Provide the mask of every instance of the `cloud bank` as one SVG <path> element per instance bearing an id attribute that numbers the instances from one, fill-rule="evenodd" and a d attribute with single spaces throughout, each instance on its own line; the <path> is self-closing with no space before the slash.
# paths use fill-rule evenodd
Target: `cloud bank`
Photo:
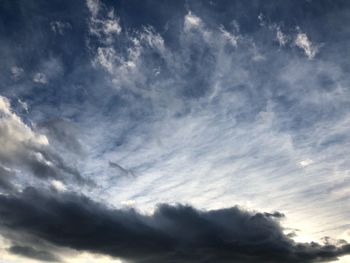
<path id="1" fill-rule="evenodd" d="M 277 262 L 317 262 L 328 261 L 350 252 L 350 245 L 343 242 L 337 245 L 312 243 L 308 244 L 294 242 L 283 230 L 278 221 L 284 216 L 278 212 L 272 213 L 259 213 L 245 211 L 237 207 L 207 211 L 198 210 L 190 206 L 178 205 L 159 205 L 152 215 L 143 215 L 132 209 L 124 210 L 109 208 L 86 197 L 72 193 L 57 194 L 32 188 L 28 188 L 19 194 L 11 196 L 0 196 L 0 225 L 2 230 L 21 233 L 48 241 L 56 245 L 70 248 L 107 254 L 135 262 Z M 48 252 L 34 250 L 25 246 L 15 245 L 9 251 L 42 260 L 53 261 L 59 260 Z M 17 239 L 16 242 L 25 242 L 26 240 Z"/>

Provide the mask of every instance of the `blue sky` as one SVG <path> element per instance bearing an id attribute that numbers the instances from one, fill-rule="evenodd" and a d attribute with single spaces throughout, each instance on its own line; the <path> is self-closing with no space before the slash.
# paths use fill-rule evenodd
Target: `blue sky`
<path id="1" fill-rule="evenodd" d="M 345 262 L 350 249 L 344 242 L 350 241 L 350 187 L 349 138 L 350 130 L 349 25 L 350 4 L 346 1 L 213 1 L 105 1 L 101 0 L 73 1 L 5 1 L 0 1 L 0 204 L 1 262 L 57 261 L 72 262 L 234 262 L 318 262 L 323 260 Z M 173 233 L 162 224 L 168 208 L 179 214 L 169 218 L 177 225 L 186 213 L 183 205 L 198 213 L 198 219 L 212 220 L 214 211 L 232 221 L 261 213 L 267 222 L 294 252 L 300 243 L 311 258 L 289 258 L 283 254 L 276 258 L 263 257 L 253 248 L 247 249 L 249 257 L 224 256 L 213 247 L 206 260 L 187 253 L 189 239 L 197 249 L 202 249 L 191 236 L 176 237 L 179 245 L 163 251 L 149 249 L 145 253 L 138 245 L 128 246 L 120 253 L 108 248 L 121 246 L 112 238 L 104 248 L 93 244 L 68 242 L 79 238 L 68 231 L 64 238 L 32 227 L 28 222 L 16 222 L 17 218 L 35 218 L 37 209 L 46 210 L 40 200 L 81 207 L 81 198 L 98 211 L 90 216 L 104 222 L 106 217 L 116 224 L 136 213 L 140 222 L 163 233 Z M 30 203 L 25 216 L 7 211 L 9 202 L 20 207 Z M 77 222 L 61 219 L 56 224 L 66 229 Z M 243 242 L 246 237 L 234 232 L 230 238 Z M 54 210 L 47 214 L 65 215 L 61 206 Z M 313 256 L 326 249 L 332 256 Z M 47 229 L 51 229 L 46 217 L 40 217 Z M 225 209 L 239 209 L 240 212 L 224 213 Z M 184 247 L 185 252 L 179 256 L 178 246 Z M 199 227 L 195 235 L 207 231 Z M 305 244 L 317 242 L 317 248 Z M 123 245 L 131 241 L 120 239 Z"/>

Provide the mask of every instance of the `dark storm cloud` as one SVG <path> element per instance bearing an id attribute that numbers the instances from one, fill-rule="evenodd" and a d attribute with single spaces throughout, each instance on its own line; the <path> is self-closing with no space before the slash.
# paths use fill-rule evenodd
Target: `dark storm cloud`
<path id="1" fill-rule="evenodd" d="M 262 262 L 314 262 L 329 261 L 350 252 L 350 245 L 344 243 L 338 246 L 328 244 L 322 245 L 315 243 L 304 244 L 296 243 L 285 234 L 278 221 L 282 214 L 278 213 L 254 213 L 245 211 L 237 207 L 207 211 L 198 210 L 190 206 L 176 205 L 160 205 L 151 216 L 143 215 L 134 210 L 121 210 L 109 208 L 86 197 L 71 193 L 56 194 L 42 191 L 32 188 L 28 188 L 20 194 L 8 196 L 0 195 L 0 221 L 2 229 L 28 234 L 59 246 L 111 255 L 135 262 Z M 20 248 L 13 251 L 17 253 L 31 255 L 36 254 L 29 248 Z"/>
<path id="2" fill-rule="evenodd" d="M 10 253 L 25 257 L 42 261 L 53 262 L 61 262 L 60 258 L 53 254 L 49 252 L 40 250 L 37 250 L 34 248 L 26 246 L 20 246 L 16 245 L 10 247 L 9 250 Z"/>

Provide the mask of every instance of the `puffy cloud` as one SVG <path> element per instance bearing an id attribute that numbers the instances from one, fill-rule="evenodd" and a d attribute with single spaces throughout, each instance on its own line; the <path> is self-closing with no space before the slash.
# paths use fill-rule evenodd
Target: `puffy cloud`
<path id="1" fill-rule="evenodd" d="M 11 66 L 11 71 L 12 77 L 14 80 L 18 80 L 19 79 L 23 76 L 24 70 L 23 68 L 15 66 L 13 66 L 12 68 Z"/>
<path id="2" fill-rule="evenodd" d="M 318 52 L 318 47 L 311 43 L 311 42 L 308 37 L 305 33 L 299 32 L 296 36 L 294 41 L 295 45 L 302 49 L 304 51 L 306 55 L 309 59 L 313 59 Z"/>
<path id="3" fill-rule="evenodd" d="M 102 47 L 98 47 L 96 56 L 94 62 L 99 64 L 102 68 L 106 69 L 109 73 L 113 73 L 114 68 L 114 64 L 117 57 L 115 50 L 111 47 L 107 47 L 103 48 Z"/>
<path id="4" fill-rule="evenodd" d="M 282 32 L 281 28 L 277 26 L 276 31 L 276 39 L 280 45 L 281 46 L 285 46 L 287 44 L 288 40 L 287 36 Z"/>
<path id="5" fill-rule="evenodd" d="M 41 72 L 37 72 L 39 73 L 35 73 L 33 77 L 33 80 L 35 83 L 46 84 L 48 83 L 48 80 L 46 74 Z"/>
<path id="6" fill-rule="evenodd" d="M 39 146 L 48 145 L 48 138 L 44 135 L 35 133 L 31 128 L 24 123 L 22 121 L 11 109 L 10 103 L 8 99 L 0 95 L 0 111 L 1 115 L 0 124 L 0 130 L 2 135 L 1 139 L 2 149 L 2 154 L 10 154 L 16 150 L 16 146 L 20 144 L 31 144 Z"/>
<path id="7" fill-rule="evenodd" d="M 224 29 L 223 25 L 222 27 L 221 25 L 220 28 L 219 28 L 222 33 L 222 35 L 232 46 L 236 47 L 240 38 L 240 37 L 233 34 Z"/>
<path id="8" fill-rule="evenodd" d="M 65 185 L 61 181 L 57 180 L 53 180 L 52 179 L 51 184 L 57 191 L 66 191 L 67 189 Z"/>
<path id="9" fill-rule="evenodd" d="M 187 15 L 184 18 L 184 27 L 185 31 L 191 30 L 193 28 L 198 28 L 202 26 L 202 21 L 199 17 L 195 15 L 190 11 L 189 11 Z"/>
<path id="10" fill-rule="evenodd" d="M 89 31 L 91 35 L 97 37 L 98 41 L 106 44 L 110 44 L 114 41 L 114 37 L 120 34 L 122 30 L 119 17 L 117 17 L 113 8 L 109 9 L 103 4 L 98 1 L 90 0 L 86 2 L 91 15 L 89 22 Z"/>
<path id="11" fill-rule="evenodd" d="M 51 30 L 56 34 L 58 34 L 63 36 L 65 31 L 72 28 L 71 24 L 67 22 L 57 21 L 52 21 L 50 22 Z"/>
<path id="12" fill-rule="evenodd" d="M 63 178 L 64 174 L 69 174 L 76 178 L 80 178 L 79 174 L 74 168 L 68 167 L 59 156 L 50 149 L 49 141 L 46 135 L 37 132 L 23 122 L 21 118 L 12 111 L 9 100 L 7 98 L 0 96 L 0 145 L 1 143 L 0 153 L 1 175 L 2 185 L 9 184 L 14 178 L 16 173 L 24 173 L 21 179 L 22 181 L 27 173 L 31 174 L 38 178 L 55 177 Z"/>
<path id="13" fill-rule="evenodd" d="M 98 13 L 100 9 L 100 1 L 98 0 L 87 0 L 86 3 L 89 10 L 94 17 L 97 16 Z"/>

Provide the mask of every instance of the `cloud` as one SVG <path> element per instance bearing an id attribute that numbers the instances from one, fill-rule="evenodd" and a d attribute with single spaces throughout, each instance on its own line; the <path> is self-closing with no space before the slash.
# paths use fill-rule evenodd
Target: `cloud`
<path id="1" fill-rule="evenodd" d="M 185 5 L 180 1 L 143 1 L 139 2 L 97 1 L 73 1 L 57 6 L 47 5 L 42 1 L 32 4 L 14 2 L 12 11 L 0 17 L 9 18 L 6 23 L 13 34 L 6 34 L 0 48 L 4 57 L 1 94 L 11 97 L 14 102 L 11 109 L 32 132 L 46 136 L 50 144 L 30 148 L 27 143 L 17 143 L 23 154 L 10 155 L 0 170 L 3 188 L 9 188 L 8 182 L 13 183 L 13 189 L 22 189 L 27 185 L 43 186 L 58 193 L 53 181 L 62 182 L 67 191 L 85 192 L 91 199 L 118 205 L 127 200 L 135 201 L 134 207 L 146 210 L 161 202 L 169 203 L 182 202 L 203 209 L 217 209 L 238 204 L 259 210 L 279 210 L 289 214 L 282 224 L 299 229 L 298 236 L 302 239 L 317 240 L 320 230 L 335 236 L 344 229 L 349 217 L 346 207 L 349 194 L 349 119 L 349 93 L 348 62 L 339 50 L 346 50 L 347 22 L 347 9 L 333 3 L 324 4 L 289 1 L 274 5 L 267 3 L 245 4 L 241 1 L 218 1 L 214 3 L 190 1 Z M 322 55 L 316 60 L 304 59 L 305 51 L 294 43 L 297 34 L 295 22 L 305 29 L 311 47 L 319 47 L 315 41 L 327 42 Z M 100 186 L 87 190 L 79 183 L 67 181 L 60 164 L 76 169 L 68 170 L 92 178 Z M 53 34 L 49 21 L 67 21 L 68 16 L 75 34 Z M 49 84 L 42 90 L 30 79 L 36 71 L 45 74 Z M 9 70 L 15 64 L 26 70 L 18 82 Z M 137 177 L 119 176 L 123 171 L 108 164 L 115 161 L 126 170 L 134 171 Z M 23 112 L 17 97 L 30 104 L 30 112 Z M 312 158 L 314 163 L 304 168 L 299 162 Z M 255 18 L 263 11 L 262 28 Z M 240 30 L 233 26 L 233 18 Z M 338 230 L 330 230 L 334 224 Z"/>
<path id="2" fill-rule="evenodd" d="M 48 80 L 46 74 L 39 72 L 37 73 L 35 73 L 34 77 L 33 75 L 33 80 L 35 83 L 46 84 L 48 83 Z"/>
<path id="3" fill-rule="evenodd" d="M 49 57 L 41 60 L 39 67 L 39 72 L 36 72 L 33 76 L 33 82 L 38 84 L 45 85 L 52 81 L 56 81 L 59 76 L 62 76 L 63 70 L 63 66 L 60 58 L 51 56 Z"/>
<path id="4" fill-rule="evenodd" d="M 20 99 L 17 100 L 22 109 L 26 112 L 28 112 L 29 109 L 28 104 Z"/>
<path id="5" fill-rule="evenodd" d="M 10 169 L 7 167 L 0 165 L 0 190 L 4 190 L 4 189 L 9 191 L 13 191 L 14 190 L 14 186 L 11 183 L 11 179 L 14 175 L 14 171 Z"/>
<path id="6" fill-rule="evenodd" d="M 63 36 L 66 30 L 71 29 L 73 29 L 72 28 L 71 24 L 67 22 L 57 21 L 51 21 L 50 23 L 51 29 L 55 34 L 59 34 L 59 35 Z"/>
<path id="7" fill-rule="evenodd" d="M 83 146 L 79 138 L 81 132 L 77 124 L 68 119 L 62 118 L 51 118 L 44 121 L 40 122 L 36 125 L 37 129 L 48 137 L 50 141 L 50 145 L 51 145 L 57 150 L 58 150 L 63 154 L 68 155 L 73 153 L 77 155 L 84 156 L 84 151 Z"/>
<path id="8" fill-rule="evenodd" d="M 51 177 L 56 178 L 64 178 L 66 174 L 74 177 L 72 178 L 81 179 L 80 174 L 73 168 L 65 164 L 61 157 L 53 151 L 50 147 L 49 141 L 46 135 L 37 132 L 23 122 L 21 118 L 17 114 L 12 111 L 10 103 L 8 99 L 0 95 L 0 142 L 1 146 L 0 151 L 0 164 L 3 165 L 1 177 L 3 186 L 5 185 L 5 181 L 9 184 L 12 179 L 17 179 L 22 180 L 22 184 L 28 173 L 38 178 L 42 179 Z M 21 179 L 14 177 L 15 173 L 23 173 Z M 14 174 L 11 176 L 8 174 Z"/>
<path id="9" fill-rule="evenodd" d="M 123 176 L 131 177 L 135 177 L 134 173 L 133 172 L 126 169 L 121 166 L 117 163 L 115 162 L 111 162 L 110 160 L 109 165 L 110 167 L 116 170 L 118 175 Z"/>
<path id="10" fill-rule="evenodd" d="M 90 36 L 96 37 L 99 42 L 106 44 L 110 44 L 114 42 L 116 36 L 122 32 L 122 28 L 120 24 L 120 19 L 117 17 L 113 8 L 109 9 L 102 3 L 97 0 L 96 1 L 92 0 L 87 0 L 86 3 L 89 10 L 91 14 L 89 21 L 89 30 Z"/>
<path id="11" fill-rule="evenodd" d="M 223 25 L 222 27 L 221 25 L 219 28 L 222 33 L 223 36 L 232 46 L 237 47 L 238 42 L 240 38 L 240 37 L 233 34 L 224 29 Z"/>
<path id="12" fill-rule="evenodd" d="M 195 15 L 190 11 L 189 11 L 187 15 L 184 18 L 184 27 L 185 31 L 188 31 L 192 29 L 193 28 L 200 28 L 202 25 L 202 21 L 199 17 Z"/>
<path id="13" fill-rule="evenodd" d="M 299 164 L 304 167 L 311 165 L 313 162 L 311 159 L 306 159 L 301 161 L 300 160 Z"/>
<path id="14" fill-rule="evenodd" d="M 149 208 L 159 202 L 190 202 L 197 207 L 216 208 L 237 203 L 258 209 L 268 207 L 289 210 L 288 222 L 314 239 L 319 237 L 313 234 L 325 224 L 332 224 L 332 215 L 337 214 L 343 223 L 348 217 L 345 211 L 339 211 L 336 207 L 341 201 L 328 195 L 332 179 L 338 174 L 348 183 L 346 153 L 342 147 L 327 151 L 318 151 L 314 148 L 323 145 L 336 145 L 339 139 L 346 140 L 344 136 L 336 136 L 337 140 L 330 138 L 331 130 L 341 129 L 344 135 L 348 129 L 347 117 L 333 114 L 347 108 L 345 101 L 350 97 L 346 89 L 347 73 L 334 62 L 312 61 L 303 58 L 304 52 L 299 56 L 292 48 L 297 48 L 293 42 L 296 35 L 295 26 L 280 21 L 266 25 L 253 34 L 247 30 L 243 20 L 239 32 L 228 22 L 223 26 L 205 16 L 199 9 L 181 14 L 173 27 L 169 26 L 166 34 L 154 28 L 147 33 L 144 26 L 129 29 L 125 27 L 123 33 L 115 37 L 116 44 L 105 45 L 98 42 L 91 57 L 96 62 L 99 48 L 105 48 L 112 56 L 104 56 L 103 63 L 97 65 L 108 72 L 98 76 L 107 81 L 97 87 L 107 88 L 103 105 L 108 105 L 100 116 L 97 110 L 85 120 L 85 129 L 90 131 L 91 157 L 84 168 L 87 172 L 99 174 L 99 182 L 104 191 L 105 200 L 119 204 L 126 200 L 135 200 L 138 207 Z M 116 160 L 139 176 L 132 180 L 116 179 L 115 171 L 107 167 L 110 160 Z M 276 48 L 278 27 L 288 41 L 284 47 Z M 315 164 L 304 169 L 299 162 L 311 158 Z M 229 41 L 231 35 L 238 37 L 237 48 Z M 315 220 L 309 220 L 308 213 L 324 215 Z M 184 30 L 187 17 L 189 25 L 190 31 Z M 162 43 L 161 49 L 148 43 Z M 196 16 L 195 23 L 191 25 L 191 16 Z M 331 152 L 337 152 L 338 160 Z M 175 43 L 168 39 L 176 38 Z"/>
<path id="15" fill-rule="evenodd" d="M 25 124 L 22 121 L 12 110 L 8 99 L 0 95 L 0 104 L 1 120 L 0 124 L 2 134 L 4 138 L 2 142 L 3 148 L 2 146 L 3 151 L 9 153 L 13 150 L 15 150 L 16 144 L 19 144 L 23 142 L 27 142 L 36 145 L 48 145 L 48 141 L 45 135 L 37 134 Z M 11 141 L 6 143 L 5 136 L 8 141 L 11 137 Z"/>
<path id="16" fill-rule="evenodd" d="M 114 64 L 117 57 L 116 54 L 115 50 L 113 48 L 109 47 L 101 48 L 103 47 L 98 47 L 96 57 L 94 62 L 99 64 L 99 65 L 110 73 L 113 74 L 114 68 Z"/>
<path id="17" fill-rule="evenodd" d="M 29 188 L 20 193 L 8 196 L 0 195 L 0 225 L 4 230 L 9 229 L 51 242 L 55 245 L 80 250 L 107 254 L 136 262 L 230 262 L 234 261 L 245 262 L 318 262 L 335 259 L 339 256 L 350 253 L 350 245 L 344 243 L 338 246 L 329 244 L 323 245 L 316 243 L 296 243 L 285 234 L 277 219 L 284 217 L 279 213 L 259 213 L 245 211 L 237 207 L 207 211 L 198 210 L 190 206 L 176 205 L 159 205 L 152 215 L 143 215 L 132 209 L 126 210 L 120 210 L 109 208 L 86 197 L 66 192 L 60 194 Z M 42 252 L 23 247 L 14 247 L 13 252 L 31 256 L 49 256 Z"/>
<path id="18" fill-rule="evenodd" d="M 100 9 L 100 1 L 98 0 L 87 0 L 86 3 L 89 10 L 94 17 L 97 16 L 98 13 Z"/>
<path id="19" fill-rule="evenodd" d="M 276 40 L 281 47 L 285 47 L 289 43 L 290 47 L 296 46 L 304 51 L 305 55 L 310 59 L 313 59 L 319 51 L 319 47 L 311 42 L 306 34 L 306 33 L 301 32 L 300 26 L 296 26 L 296 32 L 293 30 L 289 35 L 282 31 L 280 23 L 276 23 L 268 22 L 265 18 L 263 14 L 259 14 L 258 18 L 261 27 L 266 28 L 270 31 L 276 32 Z"/>
<path id="20" fill-rule="evenodd" d="M 12 77 L 14 80 L 18 80 L 22 77 L 24 73 L 24 69 L 20 67 L 14 66 L 12 68 L 11 66 L 11 71 Z"/>
<path id="21" fill-rule="evenodd" d="M 9 252 L 13 254 L 29 258 L 34 259 L 41 261 L 50 262 L 61 262 L 60 258 L 57 256 L 49 252 L 40 250 L 37 250 L 31 247 L 27 246 L 22 246 L 14 245 L 16 246 L 12 246 L 9 248 Z"/>
<path id="22" fill-rule="evenodd" d="M 280 45 L 281 46 L 285 46 L 287 44 L 288 40 L 287 36 L 282 32 L 281 28 L 277 26 L 276 31 L 276 39 Z"/>
<path id="23" fill-rule="evenodd" d="M 52 179 L 51 184 L 54 188 L 55 189 L 58 191 L 66 191 L 67 189 L 66 187 L 61 181 L 57 180 L 53 180 Z"/>
<path id="24" fill-rule="evenodd" d="M 305 53 L 306 55 L 309 59 L 313 59 L 318 52 L 319 48 L 313 44 L 311 42 L 308 37 L 305 33 L 299 32 L 296 36 L 294 41 L 295 45 L 302 49 Z"/>

